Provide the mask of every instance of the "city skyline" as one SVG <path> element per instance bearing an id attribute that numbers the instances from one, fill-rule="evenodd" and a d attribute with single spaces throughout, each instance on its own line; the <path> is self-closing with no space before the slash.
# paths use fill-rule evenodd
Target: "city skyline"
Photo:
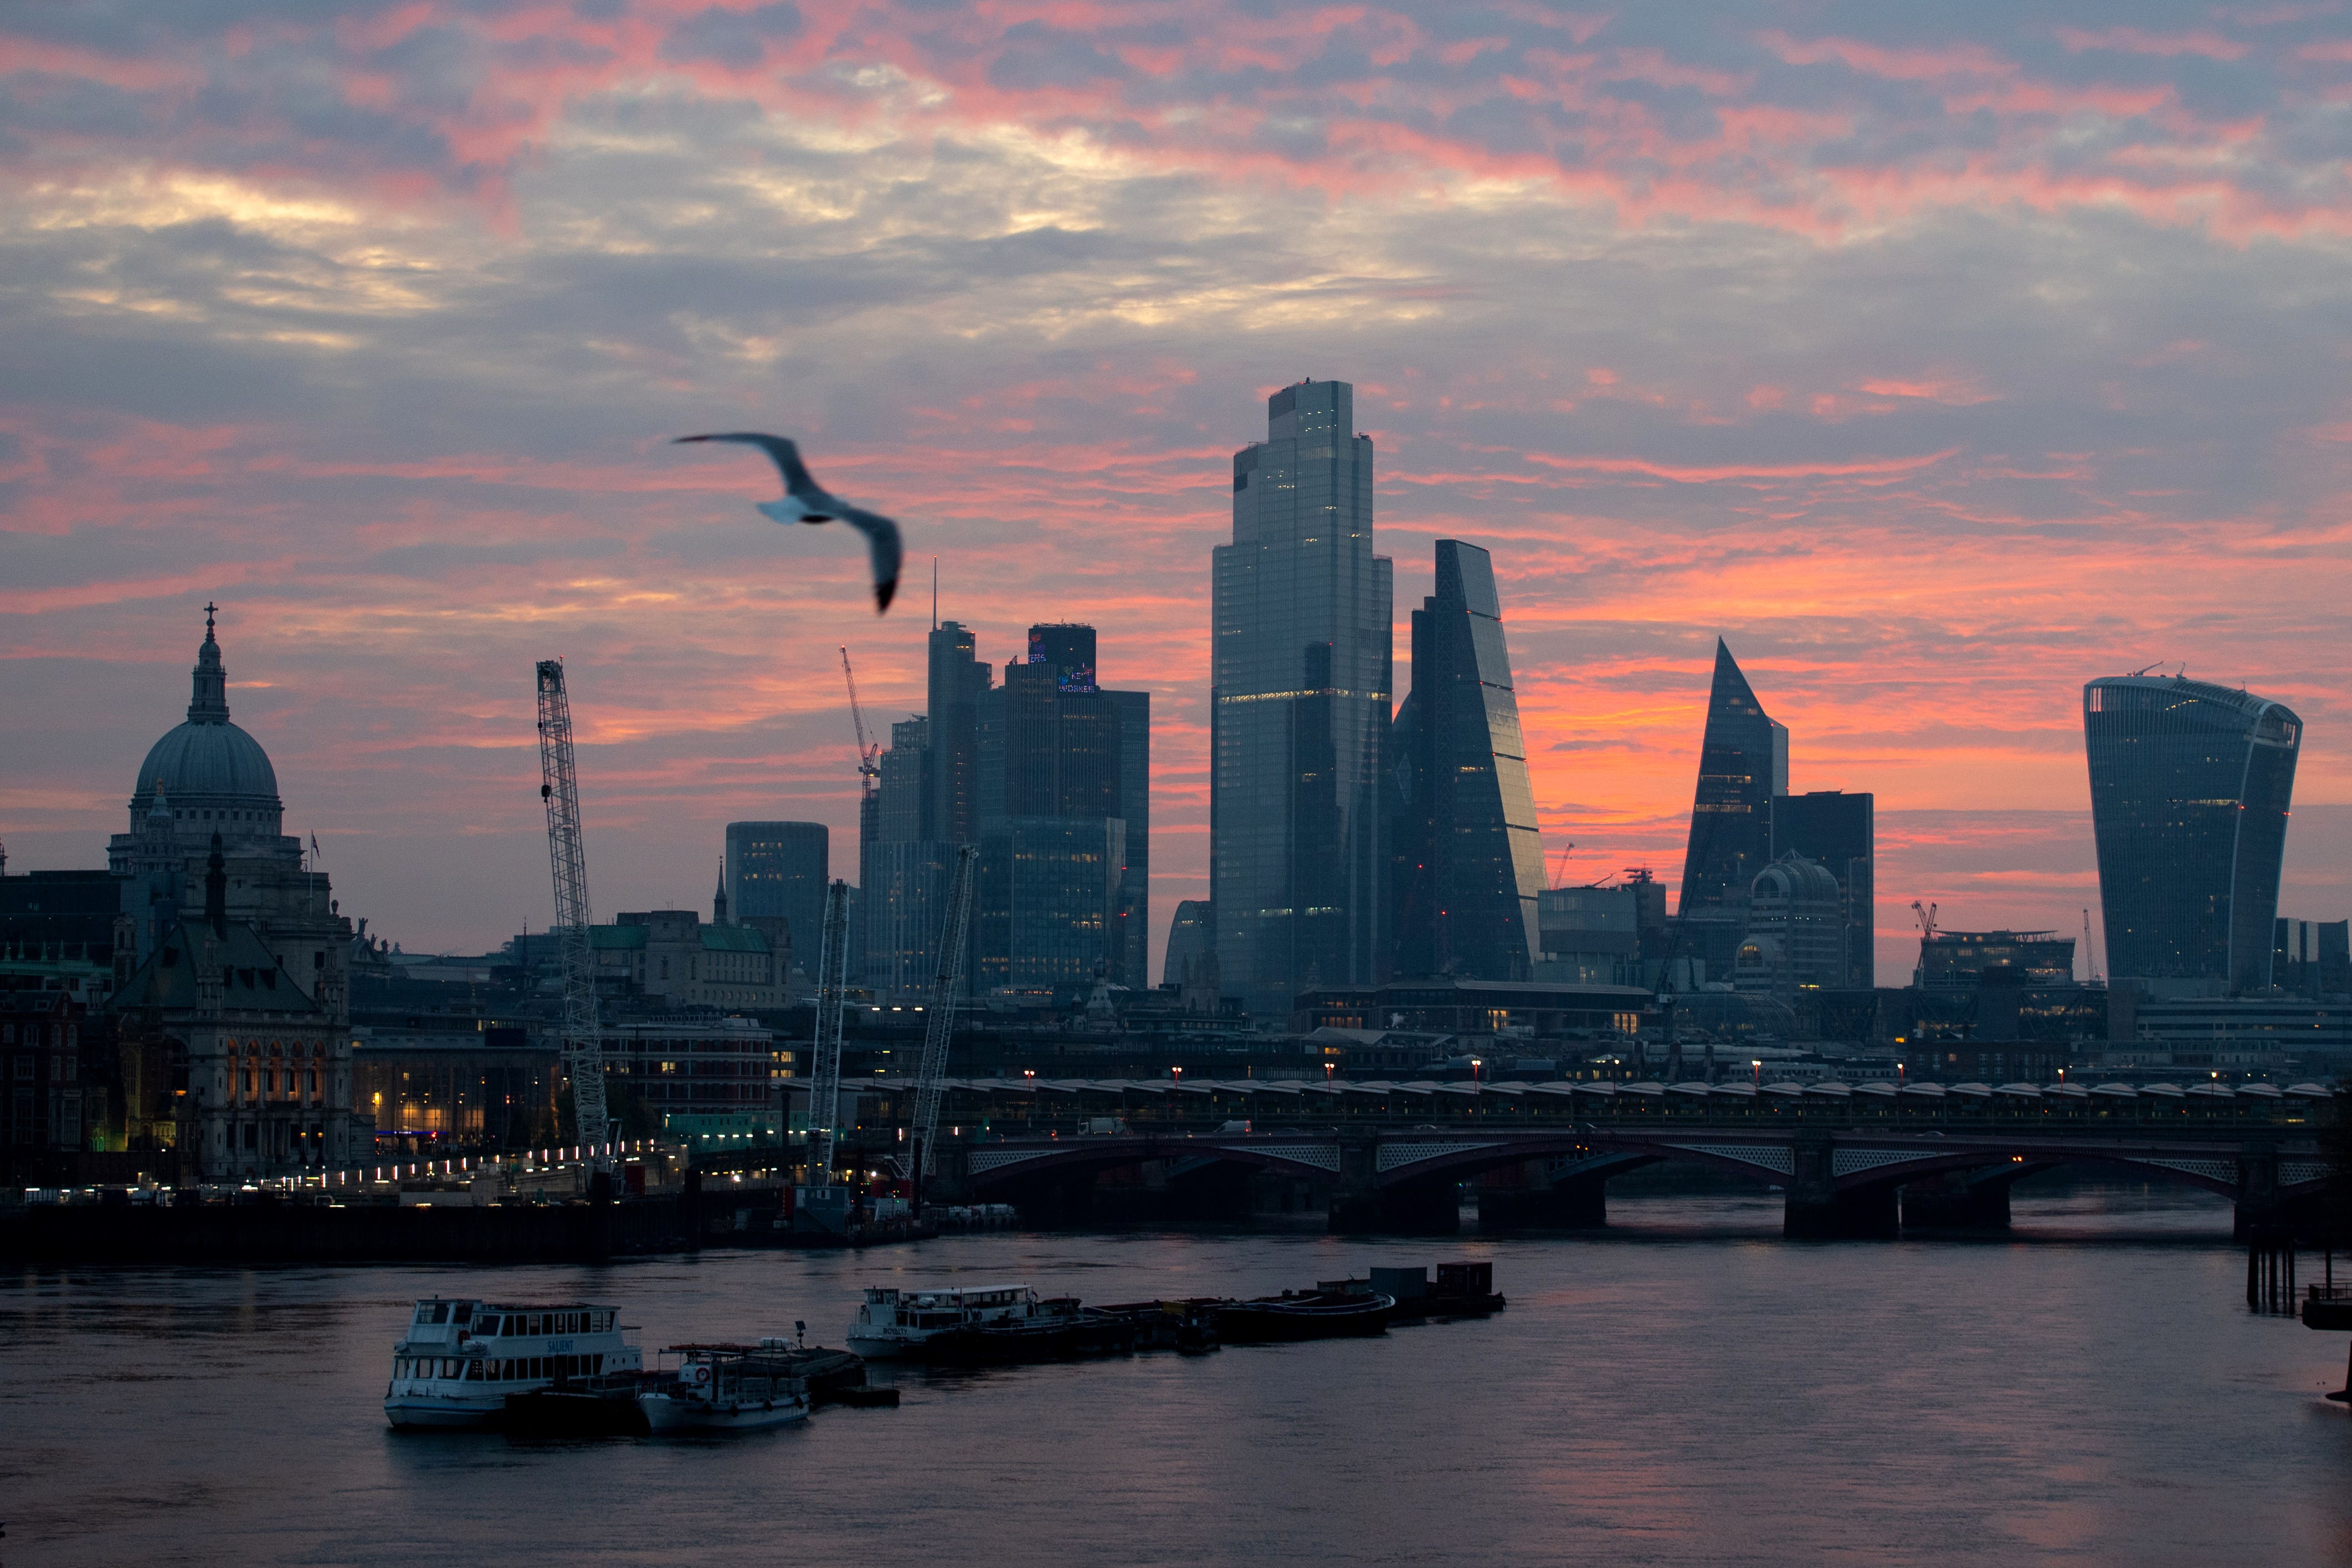
<path id="1" fill-rule="evenodd" d="M 1265 82 L 1200 42 L 1160 45 L 1076 21 L 1044 40 L 970 17 L 950 48 L 929 22 L 876 31 L 814 3 L 771 36 L 650 8 L 567 21 L 572 66 L 503 49 L 484 23 L 387 11 L 354 32 L 279 17 L 268 50 L 215 55 L 154 18 L 95 48 L 68 18 L 15 17 L 5 38 L 60 98 L 115 107 L 32 127 L 13 172 L 11 381 L 47 394 L 5 412 L 1 725 L 38 742 L 9 774 L 0 825 L 14 867 L 98 864 L 141 752 L 176 714 L 200 604 L 227 605 L 236 711 L 278 760 L 291 832 L 317 833 L 346 903 L 413 946 L 479 947 L 547 918 L 526 670 L 568 656 L 599 907 L 698 905 L 725 821 L 807 819 L 855 841 L 856 759 L 829 650 L 846 642 L 883 722 L 921 707 L 922 557 L 942 557 L 942 607 L 999 649 L 1049 613 L 1114 629 L 1160 704 L 1154 908 L 1207 895 L 1206 552 L 1225 528 L 1225 455 L 1252 435 L 1256 401 L 1304 373 L 1353 380 L 1402 605 L 1440 537 L 1495 552 L 1549 862 L 1580 882 L 1638 862 L 1675 876 L 1716 633 L 1801 742 L 1790 785 L 1876 794 L 1879 971 L 1907 973 L 1911 897 L 1969 925 L 2075 929 L 2097 900 L 2078 688 L 2154 661 L 2284 701 L 2308 723 L 2280 913 L 2323 919 L 2352 904 L 2352 781 L 2342 646 L 2346 285 L 2336 256 L 2352 213 L 2337 165 L 2298 131 L 2342 86 L 2327 21 L 2152 14 L 2137 34 L 2087 16 L 2036 24 L 1788 13 L 1736 36 L 1643 16 L 1580 24 L 1378 13 L 1318 36 L 1295 18 L 1219 24 L 1283 64 Z M 906 519 L 916 581 L 880 623 L 857 601 L 856 542 L 745 515 L 740 478 L 676 460 L 663 436 L 753 422 L 824 439 L 828 483 Z M 273 131 L 289 71 L 340 105 L 291 142 Z M 1599 119 L 1580 142 L 1511 93 L 1517 79 Z"/>

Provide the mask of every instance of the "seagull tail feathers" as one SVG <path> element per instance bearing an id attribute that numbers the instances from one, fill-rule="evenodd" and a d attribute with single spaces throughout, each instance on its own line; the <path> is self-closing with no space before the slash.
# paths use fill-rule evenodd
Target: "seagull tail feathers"
<path id="1" fill-rule="evenodd" d="M 877 614 L 885 612 L 892 601 L 897 586 L 897 579 L 893 579 L 877 583 L 875 591 L 877 604 Z"/>

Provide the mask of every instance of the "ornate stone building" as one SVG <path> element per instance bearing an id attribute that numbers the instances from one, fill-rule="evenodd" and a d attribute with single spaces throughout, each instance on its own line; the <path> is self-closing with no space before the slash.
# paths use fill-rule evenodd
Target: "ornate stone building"
<path id="1" fill-rule="evenodd" d="M 347 975 L 353 932 L 335 904 L 327 876 L 306 866 L 300 841 L 281 832 L 284 812 L 272 764 L 260 744 L 229 719 L 226 681 L 211 605 L 185 719 L 150 748 L 133 787 L 128 831 L 109 841 L 109 866 L 123 885 L 115 946 L 126 1106 L 133 1145 L 176 1147 L 185 1174 L 216 1180 L 354 1165 L 371 1150 L 372 1136 L 352 1115 Z"/>

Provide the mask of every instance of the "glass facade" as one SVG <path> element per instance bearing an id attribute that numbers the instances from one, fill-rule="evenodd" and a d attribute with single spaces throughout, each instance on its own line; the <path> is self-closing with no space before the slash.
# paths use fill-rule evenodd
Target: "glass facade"
<path id="1" fill-rule="evenodd" d="M 1412 616 L 1412 690 L 1397 713 L 1390 741 L 1391 848 L 1394 876 L 1391 913 L 1394 975 L 1400 977 L 1446 975 L 1500 981 L 1531 978 L 1543 871 L 1539 837 L 1489 552 L 1455 540 L 1439 540 L 1435 547 L 1435 591 Z"/>
<path id="2" fill-rule="evenodd" d="M 730 915 L 737 921 L 781 916 L 786 919 L 794 946 L 805 953 L 815 953 L 829 873 L 829 832 L 825 824 L 797 821 L 744 821 L 730 823 L 725 828 L 725 884 Z"/>
<path id="3" fill-rule="evenodd" d="M 2246 693 L 2176 677 L 2129 676 L 2094 680 L 2084 687 L 2084 730 L 2109 972 L 2114 978 L 2199 982 L 2236 994 L 2257 994 L 2270 988 L 2283 851 L 2302 726 L 2291 709 Z"/>
<path id="4" fill-rule="evenodd" d="M 1815 791 L 1801 795 L 1780 794 L 1772 800 L 1769 852 L 1776 861 L 1792 853 L 1822 864 L 1838 882 L 1841 898 L 1842 977 L 1834 985 L 1864 990 L 1874 986 L 1874 797 L 1868 792 Z"/>
<path id="5" fill-rule="evenodd" d="M 1754 879 L 1771 860 L 1770 813 L 1774 795 L 1787 793 L 1787 730 L 1769 717 L 1722 639 L 1718 640 L 1692 820 L 1677 913 L 1685 918 L 1705 911 L 1744 911 Z"/>
<path id="6" fill-rule="evenodd" d="M 975 990 L 1069 994 L 1107 972 L 1114 954 L 1114 916 L 1125 861 L 1124 823 L 1117 819 L 1015 815 L 993 820 L 982 830 L 974 915 Z"/>
<path id="7" fill-rule="evenodd" d="M 1233 464 L 1233 541 L 1213 550 L 1212 888 L 1221 983 L 1258 1018 L 1286 1019 L 1299 992 L 1316 986 L 1371 983 L 1386 952 L 1383 909 L 1388 862 L 1380 782 L 1391 712 L 1391 563 L 1374 553 L 1373 444 L 1352 431 L 1352 389 L 1347 382 L 1307 382 L 1279 390 L 1269 400 L 1269 439 L 1236 453 Z"/>

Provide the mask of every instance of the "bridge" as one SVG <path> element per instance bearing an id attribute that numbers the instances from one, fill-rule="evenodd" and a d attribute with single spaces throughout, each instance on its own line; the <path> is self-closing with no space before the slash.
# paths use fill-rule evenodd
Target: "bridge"
<path id="1" fill-rule="evenodd" d="M 1605 1223 L 1607 1181 L 1661 1161 L 1692 1165 L 1784 1193 L 1785 1233 L 1800 1237 L 1885 1237 L 1906 1226 L 2005 1226 L 2014 1181 L 2059 1166 L 2087 1166 L 2126 1177 L 2194 1186 L 2231 1199 L 2240 1229 L 2288 1222 L 2315 1201 L 2329 1172 L 2315 1133 L 2334 1095 L 2320 1086 L 2206 1091 L 1915 1085 L 1465 1085 L 1184 1084 L 977 1080 L 957 1083 L 938 1192 L 943 1200 L 1012 1201 L 1030 1210 L 1070 1211 L 1103 1174 L 1140 1168 L 1165 1190 L 1256 1171 L 1293 1179 L 1325 1194 L 1334 1231 L 1452 1232 L 1465 1182 L 1474 1186 L 1486 1228 L 1582 1227 Z"/>

